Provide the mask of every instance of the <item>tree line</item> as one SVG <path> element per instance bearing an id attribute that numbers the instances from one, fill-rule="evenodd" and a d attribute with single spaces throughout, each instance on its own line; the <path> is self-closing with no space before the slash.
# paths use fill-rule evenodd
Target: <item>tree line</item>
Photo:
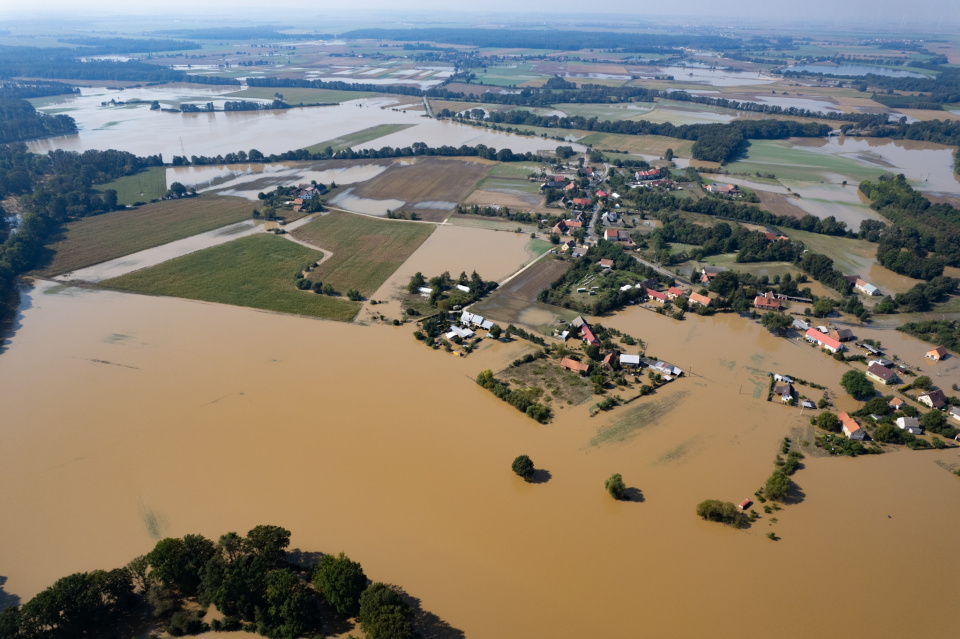
<path id="1" fill-rule="evenodd" d="M 325 618 L 345 620 L 356 616 L 365 635 L 373 639 L 411 639 L 415 636 L 412 624 L 413 610 L 397 589 L 378 582 L 370 585 L 361 565 L 344 555 L 323 555 L 318 561 L 304 565 L 290 560 L 287 552 L 291 532 L 281 527 L 260 525 L 242 537 L 234 532 L 223 534 L 217 542 L 195 534 L 160 540 L 150 552 L 134 559 L 123 568 L 77 573 L 60 579 L 21 606 L 10 607 L 0 612 L 0 639 L 67 639 L 130 634 L 130 628 L 161 628 L 174 637 L 214 630 L 255 632 L 264 636 L 291 639 L 303 636 L 320 636 Z M 225 616 L 208 623 L 203 620 L 205 609 L 212 605 Z"/>
<path id="2" fill-rule="evenodd" d="M 37 111 L 26 99 L 18 98 L 4 97 L 4 91 L 0 88 L 0 144 L 63 135 L 75 134 L 78 130 L 74 119 L 66 114 L 48 115 Z"/>

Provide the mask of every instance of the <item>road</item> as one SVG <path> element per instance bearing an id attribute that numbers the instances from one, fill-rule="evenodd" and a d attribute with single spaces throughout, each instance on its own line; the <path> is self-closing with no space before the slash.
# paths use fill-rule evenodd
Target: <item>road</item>
<path id="1" fill-rule="evenodd" d="M 691 282 L 684 279 L 674 273 L 672 273 L 667 270 L 634 254 L 634 258 L 641 263 L 653 269 L 658 272 L 676 280 L 677 282 L 691 287 L 695 286 Z"/>
<path id="2" fill-rule="evenodd" d="M 423 97 L 423 102 L 425 109 L 426 115 L 431 118 L 434 118 L 434 114 L 433 111 L 432 106 L 426 96 Z"/>

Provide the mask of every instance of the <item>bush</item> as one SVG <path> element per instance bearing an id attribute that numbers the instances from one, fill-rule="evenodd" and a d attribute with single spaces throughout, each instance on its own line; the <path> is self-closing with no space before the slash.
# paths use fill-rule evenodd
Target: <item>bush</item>
<path id="1" fill-rule="evenodd" d="M 738 528 L 743 525 L 743 514 L 736 505 L 730 502 L 722 502 L 718 500 L 709 499 L 698 504 L 696 511 L 698 516 L 706 520 L 718 522 L 733 526 Z"/>
<path id="2" fill-rule="evenodd" d="M 615 473 L 608 478 L 605 482 L 605 488 L 611 496 L 618 500 L 622 499 L 626 492 L 626 488 L 621 475 Z"/>
<path id="3" fill-rule="evenodd" d="M 520 455 L 513 461 L 512 466 L 513 473 L 528 480 L 534 471 L 534 464 L 528 455 Z"/>
<path id="4" fill-rule="evenodd" d="M 347 295 L 348 299 L 352 301 L 361 301 L 362 297 L 359 291 L 355 289 L 349 289 L 346 295 Z"/>
<path id="5" fill-rule="evenodd" d="M 764 492 L 766 497 L 774 501 L 783 501 L 788 497 L 791 481 L 783 469 L 778 467 L 768 479 L 765 485 Z"/>

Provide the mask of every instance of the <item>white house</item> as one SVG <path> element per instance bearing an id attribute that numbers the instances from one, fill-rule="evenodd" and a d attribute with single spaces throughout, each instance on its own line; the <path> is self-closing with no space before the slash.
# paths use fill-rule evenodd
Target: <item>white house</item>
<path id="1" fill-rule="evenodd" d="M 863 293 L 871 296 L 880 295 L 880 292 L 878 288 L 862 279 L 858 278 L 855 283 L 855 288 Z"/>
<path id="2" fill-rule="evenodd" d="M 948 412 L 949 417 L 951 417 L 959 421 L 960 421 L 960 408 L 956 407 L 951 407 Z"/>
<path id="3" fill-rule="evenodd" d="M 915 435 L 921 434 L 922 430 L 920 427 L 918 418 L 912 417 L 900 417 L 896 419 L 896 423 L 899 428 Z"/>

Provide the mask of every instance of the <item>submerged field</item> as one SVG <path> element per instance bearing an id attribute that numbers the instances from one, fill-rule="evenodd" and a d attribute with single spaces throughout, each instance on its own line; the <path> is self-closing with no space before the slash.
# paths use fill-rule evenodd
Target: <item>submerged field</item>
<path id="1" fill-rule="evenodd" d="M 243 198 L 220 196 L 202 196 L 198 198 L 171 200 L 142 206 L 134 210 L 123 210 L 85 218 L 67 224 L 61 238 L 46 247 L 53 254 L 46 266 L 38 272 L 45 276 L 53 276 L 137 252 L 149 248 L 215 229 L 251 218 L 252 204 Z"/>
<path id="2" fill-rule="evenodd" d="M 293 237 L 334 254 L 310 275 L 311 280 L 332 284 L 339 292 L 354 288 L 366 296 L 372 295 L 431 234 L 436 227 L 431 224 L 378 219 L 344 213 L 332 212 L 309 223 L 293 232 Z"/>
<path id="3" fill-rule="evenodd" d="M 185 298 L 346 321 L 352 320 L 361 306 L 358 302 L 296 289 L 295 274 L 308 265 L 323 258 L 323 254 L 274 235 L 258 234 L 204 250 L 100 283 L 107 288 L 153 295 Z"/>

